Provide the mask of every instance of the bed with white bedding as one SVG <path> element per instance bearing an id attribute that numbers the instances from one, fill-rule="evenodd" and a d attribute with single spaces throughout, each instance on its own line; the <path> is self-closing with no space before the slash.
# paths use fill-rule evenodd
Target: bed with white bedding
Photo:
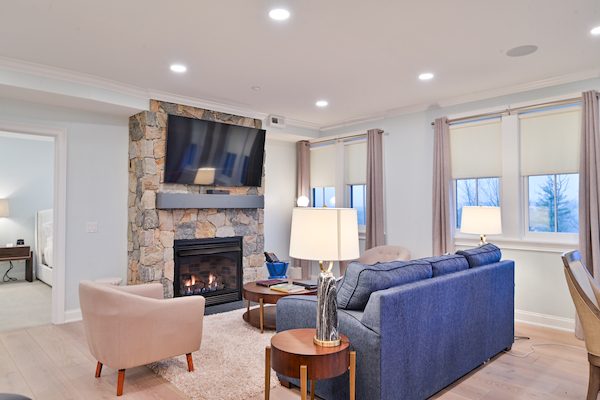
<path id="1" fill-rule="evenodd" d="M 35 219 L 35 251 L 36 259 L 35 264 L 36 266 L 35 271 L 37 279 L 42 281 L 51 286 L 52 286 L 53 260 L 53 208 L 36 212 Z"/>

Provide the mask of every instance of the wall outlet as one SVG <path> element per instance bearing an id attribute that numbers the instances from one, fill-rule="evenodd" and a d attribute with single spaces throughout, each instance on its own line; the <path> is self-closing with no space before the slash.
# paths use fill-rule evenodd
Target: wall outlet
<path id="1" fill-rule="evenodd" d="M 96 222 L 88 222 L 87 225 L 87 233 L 97 233 L 98 231 L 98 223 Z"/>

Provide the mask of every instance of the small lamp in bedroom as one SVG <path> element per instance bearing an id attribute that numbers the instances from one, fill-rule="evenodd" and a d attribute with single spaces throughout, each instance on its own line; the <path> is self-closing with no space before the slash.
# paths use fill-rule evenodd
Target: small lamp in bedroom
<path id="1" fill-rule="evenodd" d="M 469 206 L 464 206 L 462 209 L 461 226 L 461 233 L 480 234 L 480 241 L 479 246 L 486 244 L 486 234 L 501 234 L 502 232 L 501 212 L 499 207 Z"/>
<path id="2" fill-rule="evenodd" d="M 319 261 L 321 271 L 318 278 L 316 335 L 313 340 L 316 345 L 324 347 L 335 347 L 341 344 L 338 330 L 337 307 L 337 295 L 336 280 L 331 271 L 334 261 L 355 259 L 359 257 L 358 226 L 356 209 L 298 207 L 293 209 L 292 216 L 290 247 L 290 257 L 301 259 Z M 327 270 L 323 265 L 324 261 L 330 261 Z"/>
<path id="3" fill-rule="evenodd" d="M 8 217 L 10 216 L 9 209 L 9 203 L 8 199 L 0 199 L 0 217 Z"/>

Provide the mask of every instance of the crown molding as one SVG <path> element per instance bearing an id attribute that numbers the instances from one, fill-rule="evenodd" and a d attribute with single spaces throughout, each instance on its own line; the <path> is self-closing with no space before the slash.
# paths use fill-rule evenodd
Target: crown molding
<path id="1" fill-rule="evenodd" d="M 479 92 L 448 98 L 437 102 L 433 108 L 431 103 L 424 103 L 405 106 L 387 110 L 382 112 L 325 125 L 320 128 L 321 131 L 344 127 L 364 122 L 374 121 L 404 115 L 457 105 L 498 97 L 540 89 L 600 77 L 600 69 L 591 70 L 535 81 L 522 84 Z"/>
<path id="2" fill-rule="evenodd" d="M 321 126 L 319 130 L 324 131 L 354 125 L 360 123 L 374 121 L 383 119 L 387 117 L 387 112 L 379 112 L 368 115 L 342 121 L 326 125 Z"/>
<path id="3" fill-rule="evenodd" d="M 285 118 L 286 124 L 286 125 L 295 127 L 299 128 L 303 128 L 313 130 L 319 131 L 321 129 L 321 125 L 316 123 L 314 123 L 298 120 L 287 118 Z"/>
<path id="4" fill-rule="evenodd" d="M 0 68 L 8 70 L 56 79 L 74 83 L 82 84 L 113 91 L 132 96 L 144 98 L 148 98 L 148 93 L 146 90 L 127 84 L 95 76 L 58 68 L 43 65 L 29 62 L 2 57 L 0 57 Z"/>
<path id="5" fill-rule="evenodd" d="M 153 99 L 188 105 L 196 107 L 258 119 L 265 122 L 269 114 L 227 104 L 164 92 L 141 88 L 123 83 L 95 76 L 29 62 L 4 57 L 0 57 L 0 69 L 3 69 L 71 82 L 95 87 L 149 100 Z M 434 103 L 425 103 L 405 106 L 324 125 L 294 119 L 286 118 L 286 124 L 290 126 L 320 131 L 325 131 L 377 120 L 461 104 L 549 87 L 589 79 L 600 77 L 600 68 L 522 84 L 448 98 Z"/>

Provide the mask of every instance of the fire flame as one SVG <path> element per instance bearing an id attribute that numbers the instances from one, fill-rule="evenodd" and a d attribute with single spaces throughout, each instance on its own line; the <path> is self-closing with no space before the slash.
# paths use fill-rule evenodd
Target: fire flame
<path id="1" fill-rule="evenodd" d="M 211 273 L 209 276 L 209 285 L 212 284 L 212 283 L 214 279 L 213 275 Z"/>

